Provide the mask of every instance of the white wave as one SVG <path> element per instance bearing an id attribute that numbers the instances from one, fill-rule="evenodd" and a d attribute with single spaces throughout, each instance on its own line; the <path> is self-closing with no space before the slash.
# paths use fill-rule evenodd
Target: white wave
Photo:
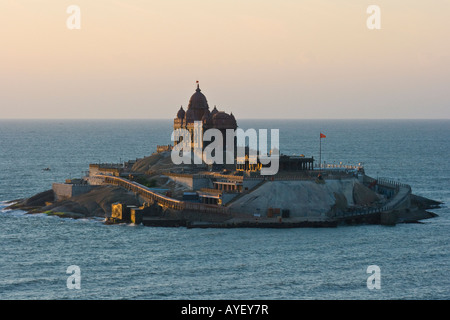
<path id="1" fill-rule="evenodd" d="M 51 215 L 45 214 L 47 213 L 34 213 L 32 214 L 26 214 L 27 217 L 40 218 L 58 218 L 58 217 Z"/>
<path id="2" fill-rule="evenodd" d="M 141 225 L 133 223 L 129 223 L 128 225 L 127 223 L 127 226 L 132 227 L 138 227 Z"/>
<path id="3" fill-rule="evenodd" d="M 6 201 L 0 201 L 0 210 L 3 210 L 4 208 L 9 206 L 10 204 Z"/>
<path id="4" fill-rule="evenodd" d="M 5 214 L 12 216 L 25 216 L 28 214 L 25 211 L 19 210 L 4 209 L 0 209 L 0 214 Z"/>

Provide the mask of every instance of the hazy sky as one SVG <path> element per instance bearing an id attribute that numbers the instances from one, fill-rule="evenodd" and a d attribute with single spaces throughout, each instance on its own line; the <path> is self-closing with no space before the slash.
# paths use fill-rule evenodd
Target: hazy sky
<path id="1" fill-rule="evenodd" d="M 450 0 L 327 0 L 32 0 L 0 0 L 0 118 L 173 118 L 181 105 L 186 106 L 198 80 L 211 108 L 215 105 L 239 118 L 450 118 Z M 381 30 L 369 30 L 366 25 L 368 5 L 379 5 L 381 12 Z M 78 5 L 81 10 L 81 30 L 69 30 L 65 23 L 70 15 L 65 11 L 69 5 Z"/>

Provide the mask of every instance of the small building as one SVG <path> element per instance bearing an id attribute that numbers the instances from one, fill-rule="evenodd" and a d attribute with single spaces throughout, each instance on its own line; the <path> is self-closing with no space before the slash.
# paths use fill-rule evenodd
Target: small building
<path id="1" fill-rule="evenodd" d="M 184 192 L 182 197 L 183 201 L 192 202 L 200 202 L 200 200 L 199 196 L 197 192 Z"/>
<path id="2" fill-rule="evenodd" d="M 222 205 L 222 192 L 216 190 L 210 189 L 208 190 L 202 190 L 198 192 L 198 194 L 200 201 L 201 202 L 205 204 Z"/>
<path id="3" fill-rule="evenodd" d="M 92 176 L 99 174 L 115 176 L 120 176 L 123 170 L 123 165 L 121 164 L 90 164 L 89 167 L 89 175 Z"/>
<path id="4" fill-rule="evenodd" d="M 119 220 L 125 222 L 130 222 L 131 220 L 131 211 L 133 210 L 140 209 L 136 206 L 132 205 L 126 205 L 119 202 L 117 202 L 112 204 L 112 209 L 111 218 L 115 220 Z"/>
<path id="5" fill-rule="evenodd" d="M 131 208 L 130 213 L 130 217 L 131 223 L 138 225 L 142 223 L 143 222 L 144 210 L 143 208 L 139 208 L 135 207 L 136 208 Z"/>
<path id="6" fill-rule="evenodd" d="M 302 156 L 295 156 L 281 155 L 279 159 L 279 170 L 282 171 L 298 171 L 313 170 L 314 163 L 314 159 L 313 157 L 309 158 Z"/>
<path id="7" fill-rule="evenodd" d="M 260 171 L 262 167 L 262 163 L 261 163 L 258 158 L 255 164 L 255 161 L 250 161 L 249 159 L 249 155 L 247 154 L 246 153 L 244 157 L 236 157 L 236 171 L 253 172 L 258 172 Z"/>
<path id="8" fill-rule="evenodd" d="M 171 151 L 173 148 L 173 146 L 169 144 L 170 145 L 157 145 L 157 153 L 163 153 L 161 152 Z"/>
<path id="9" fill-rule="evenodd" d="M 74 179 L 72 180 L 68 179 L 65 183 L 52 183 L 52 189 L 54 193 L 55 197 L 55 201 L 66 200 L 78 195 L 84 194 L 92 190 L 98 186 L 88 184 L 83 181 L 79 181 Z"/>
<path id="10" fill-rule="evenodd" d="M 313 170 L 314 166 L 314 157 L 308 158 L 304 156 L 294 156 L 282 155 L 278 157 L 279 165 L 279 171 L 302 171 Z M 246 172 L 260 172 L 262 168 L 266 166 L 257 159 L 256 163 L 250 163 L 248 154 L 246 154 L 244 158 L 237 158 L 236 165 L 236 170 Z"/>
<path id="11" fill-rule="evenodd" d="M 229 192 L 242 192 L 243 188 L 243 182 L 241 181 L 235 181 L 224 180 L 220 181 L 215 181 L 213 182 L 214 188 L 215 189 L 222 191 Z"/>

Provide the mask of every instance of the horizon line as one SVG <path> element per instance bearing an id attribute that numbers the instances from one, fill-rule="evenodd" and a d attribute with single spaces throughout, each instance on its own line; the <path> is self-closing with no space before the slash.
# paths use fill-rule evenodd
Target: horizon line
<path id="1" fill-rule="evenodd" d="M 238 118 L 241 120 L 282 120 L 286 121 L 303 120 L 450 120 L 450 118 L 252 118 Z M 122 120 L 172 120 L 175 118 L 0 118 L 0 122 L 2 120 L 56 120 L 54 121 L 69 120 Z"/>

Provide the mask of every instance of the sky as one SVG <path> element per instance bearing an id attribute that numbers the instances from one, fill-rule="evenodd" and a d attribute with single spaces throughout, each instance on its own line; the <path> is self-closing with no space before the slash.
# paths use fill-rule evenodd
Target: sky
<path id="1" fill-rule="evenodd" d="M 198 81 L 206 97 L 212 110 L 215 104 L 220 111 L 233 112 L 236 118 L 285 119 L 450 119 L 450 0 L 338 0 L 87 0 L 0 0 L 0 118 L 91 119 L 173 119 L 182 104 L 185 109 Z M 372 15 L 366 11 L 370 4 L 380 7 L 380 29 L 369 29 L 366 22 Z M 68 29 L 67 20 L 74 21 L 66 10 L 71 4 L 80 7 L 80 29 Z"/>

